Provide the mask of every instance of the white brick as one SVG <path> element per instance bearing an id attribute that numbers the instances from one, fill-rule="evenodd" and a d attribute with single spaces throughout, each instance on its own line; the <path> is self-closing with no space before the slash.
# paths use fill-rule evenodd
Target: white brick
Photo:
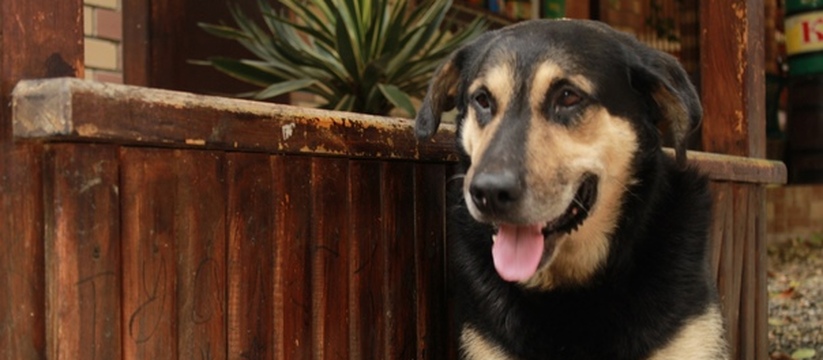
<path id="1" fill-rule="evenodd" d="M 118 70 L 118 48 L 116 43 L 108 41 L 87 37 L 85 40 L 85 65 L 90 68 L 110 70 Z"/>
<path id="2" fill-rule="evenodd" d="M 92 8 L 88 6 L 83 6 L 83 11 L 84 35 L 92 35 L 94 31 L 93 26 L 94 22 L 93 15 L 94 12 Z"/>

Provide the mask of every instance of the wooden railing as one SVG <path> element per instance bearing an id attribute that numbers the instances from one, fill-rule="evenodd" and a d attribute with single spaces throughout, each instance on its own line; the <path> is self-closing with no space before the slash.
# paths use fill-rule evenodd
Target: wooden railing
<path id="1" fill-rule="evenodd" d="M 30 349 L 53 358 L 238 358 L 246 356 L 260 358 L 443 359 L 455 352 L 449 340 L 448 289 L 445 261 L 445 192 L 453 161 L 453 130 L 447 126 L 432 142 L 417 144 L 408 120 L 315 110 L 128 86 L 100 84 L 73 79 L 22 81 L 13 92 L 14 132 L 16 139 L 42 148 L 37 196 L 42 199 L 42 223 L 34 225 L 44 234 L 45 287 L 39 295 L 45 303 L 45 348 Z M 716 210 L 713 261 L 732 341 L 736 347 L 754 347 L 766 314 L 756 311 L 766 303 L 763 237 L 762 184 L 785 181 L 783 165 L 763 160 L 691 152 L 690 160 L 712 176 Z M 15 286 L 5 289 L 14 300 Z"/>

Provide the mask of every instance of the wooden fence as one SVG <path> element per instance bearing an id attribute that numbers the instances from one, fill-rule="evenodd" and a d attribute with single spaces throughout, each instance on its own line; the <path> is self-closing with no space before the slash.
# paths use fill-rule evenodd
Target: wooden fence
<path id="1" fill-rule="evenodd" d="M 35 319 L 45 326 L 45 342 L 18 349 L 3 349 L 7 354 L 43 354 L 50 358 L 119 358 L 436 359 L 449 358 L 455 348 L 448 340 L 449 329 L 445 264 L 445 186 L 451 170 L 453 133 L 447 126 L 431 143 L 416 144 L 409 121 L 315 110 L 127 86 L 102 84 L 73 79 L 22 81 L 13 92 L 14 136 L 43 149 L 35 164 L 43 170 L 41 179 L 30 179 L 43 204 L 32 204 L 42 215 L 38 230 L 44 234 L 43 257 L 45 273 L 44 290 L 35 295 L 44 302 L 45 318 Z M 754 339 L 765 334 L 765 285 L 763 237 L 762 183 L 783 181 L 786 169 L 768 161 L 692 152 L 689 158 L 713 176 L 716 206 L 713 261 L 733 344 L 742 352 L 763 353 Z M 22 295 L 12 275 L 3 292 L 10 303 Z M 0 174 L 16 172 L 0 165 Z"/>

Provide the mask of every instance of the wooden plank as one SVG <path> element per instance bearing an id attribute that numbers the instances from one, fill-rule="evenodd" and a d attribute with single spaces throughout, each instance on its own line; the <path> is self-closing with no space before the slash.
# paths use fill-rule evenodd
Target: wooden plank
<path id="1" fill-rule="evenodd" d="M 175 211 L 174 201 L 177 195 L 177 176 L 175 168 L 173 151 L 163 150 L 122 148 L 121 153 L 122 244 L 123 300 L 123 347 L 125 359 L 147 359 L 151 358 L 178 359 L 177 340 L 178 315 L 176 309 L 177 298 L 176 256 L 174 227 Z"/>
<path id="2" fill-rule="evenodd" d="M 723 274 L 730 279 L 728 292 L 730 296 L 726 304 L 731 308 L 728 325 L 730 333 L 729 343 L 733 346 L 733 359 L 740 359 L 745 351 L 741 344 L 751 340 L 745 338 L 745 332 L 741 332 L 741 325 L 745 321 L 741 318 L 746 315 L 740 303 L 745 296 L 743 292 L 744 268 L 746 261 L 745 253 L 749 232 L 747 228 L 748 224 L 748 192 L 745 186 L 733 183 L 732 187 L 733 197 L 733 214 L 732 234 L 733 250 L 730 258 L 726 260 L 731 262 L 731 273 Z"/>
<path id="3" fill-rule="evenodd" d="M 350 352 L 352 360 L 377 359 L 384 357 L 384 340 L 386 336 L 384 323 L 383 284 L 383 275 L 385 271 L 385 243 L 382 239 L 382 224 L 384 216 L 381 205 L 381 163 L 374 161 L 351 161 L 349 168 L 349 180 L 350 202 L 353 209 L 350 213 L 350 244 L 349 249 L 350 267 L 349 272 Z"/>
<path id="4" fill-rule="evenodd" d="M 780 162 L 761 159 L 693 151 L 688 151 L 687 156 L 689 164 L 697 168 L 704 173 L 710 176 L 711 180 L 720 181 L 741 182 L 763 184 L 784 184 L 787 180 L 787 173 L 785 165 Z M 668 148 L 664 148 L 664 152 L 670 156 L 674 156 L 673 150 Z"/>
<path id="5" fill-rule="evenodd" d="M 700 44 L 702 101 L 705 115 L 702 127 L 702 141 L 704 151 L 761 158 L 765 156 L 765 86 L 763 33 L 764 11 L 762 0 L 731 0 L 718 4 L 703 2 L 700 8 L 701 39 Z"/>
<path id="6" fill-rule="evenodd" d="M 755 213 L 755 225 L 753 238 L 756 243 L 755 258 L 754 266 L 756 270 L 756 278 L 754 294 L 755 308 L 755 336 L 753 340 L 755 344 L 755 352 L 756 356 L 769 353 L 769 344 L 768 333 L 769 329 L 768 320 L 769 315 L 768 310 L 768 281 L 766 269 L 768 268 L 768 254 L 766 232 L 766 223 L 767 223 L 765 202 L 766 196 L 766 188 L 759 186 L 750 190 L 754 194 L 751 201 L 754 203 L 753 210 Z"/>
<path id="7" fill-rule="evenodd" d="M 726 325 L 726 338 L 730 341 L 736 338 L 736 320 L 739 303 L 735 293 L 734 281 L 735 275 L 734 259 L 739 256 L 735 252 L 735 232 L 734 198 L 733 183 L 712 183 L 712 187 L 715 194 L 715 199 L 720 202 L 715 204 L 715 208 L 722 208 L 725 212 L 716 216 L 713 234 L 715 244 L 719 244 L 719 255 L 717 278 L 718 292 L 720 297 L 722 310 Z"/>
<path id="8" fill-rule="evenodd" d="M 414 244 L 415 240 L 414 192 L 410 185 L 414 184 L 413 164 L 396 162 L 384 162 L 382 166 L 382 206 L 384 215 L 383 232 L 385 273 L 383 289 L 384 308 L 386 312 L 385 327 L 385 352 L 384 359 L 404 359 L 416 357 L 416 293 L 415 289 L 416 279 L 414 271 L 409 270 L 415 268 Z"/>
<path id="9" fill-rule="evenodd" d="M 151 0 L 128 0 L 121 3 L 123 13 L 129 15 L 123 17 L 123 40 L 122 44 L 123 64 L 123 79 L 126 84 L 141 86 L 150 86 L 151 73 L 153 69 L 149 61 L 149 47 L 151 40 L 150 33 L 150 13 L 148 10 Z"/>
<path id="10" fill-rule="evenodd" d="M 412 120 L 295 107 L 283 105 L 105 83 L 88 82 L 75 79 L 58 79 L 43 81 L 35 80 L 19 83 L 15 90 L 13 106 L 15 113 L 14 132 L 17 137 L 56 140 L 72 140 L 173 147 L 217 149 L 275 153 L 336 155 L 340 156 L 440 161 L 453 158 L 453 132 L 441 131 L 432 140 L 420 143 L 415 139 Z"/>
<path id="11" fill-rule="evenodd" d="M 111 146 L 80 145 L 50 145 L 47 150 L 44 179 L 45 197 L 45 234 L 47 335 L 48 357 L 56 359 L 115 359 L 121 357 L 120 258 L 119 168 L 116 149 Z"/>
<path id="12" fill-rule="evenodd" d="M 275 275 L 274 262 L 276 251 L 274 244 L 274 202 L 275 196 L 271 178 L 272 174 L 269 156 L 261 154 L 232 153 L 226 155 L 227 163 L 229 235 L 228 259 L 228 358 L 275 359 L 274 342 L 275 337 L 274 316 L 274 281 Z"/>
<path id="13" fill-rule="evenodd" d="M 713 279 L 718 283 L 721 272 L 721 259 L 724 254 L 724 232 L 726 228 L 727 222 L 731 220 L 730 195 L 727 191 L 724 191 L 727 187 L 719 183 L 711 182 L 710 187 L 713 199 L 713 221 L 710 232 L 710 267 L 712 270 Z"/>
<path id="14" fill-rule="evenodd" d="M 743 262 L 741 292 L 739 308 L 740 318 L 739 327 L 740 337 L 739 350 L 741 359 L 757 359 L 755 352 L 755 337 L 756 323 L 759 317 L 756 313 L 756 306 L 758 293 L 757 272 L 761 270 L 765 273 L 765 268 L 757 269 L 757 246 L 758 238 L 756 220 L 758 209 L 763 207 L 763 204 L 757 204 L 755 200 L 757 196 L 754 191 L 757 185 L 742 185 L 744 209 L 737 209 L 743 213 L 738 213 L 744 223 L 743 236 L 743 251 L 739 255 Z"/>
<path id="15" fill-rule="evenodd" d="M 123 219 L 123 276 L 124 354 L 126 358 L 225 358 L 227 349 L 226 318 L 226 273 L 225 194 L 223 190 L 222 155 L 207 152 L 125 148 L 121 150 L 122 167 Z"/>
<path id="16" fill-rule="evenodd" d="M 311 251 L 312 331 L 314 359 L 348 359 L 349 353 L 348 280 L 349 266 L 348 239 L 349 213 L 357 209 L 349 209 L 348 184 L 348 160 L 317 157 L 313 157 L 311 166 L 312 204 L 312 217 L 313 224 L 310 245 Z"/>
<path id="17" fill-rule="evenodd" d="M 0 288 L 0 359 L 46 359 L 44 247 L 43 231 L 42 162 L 42 150 L 40 146 L 28 144 L 19 146 L 0 141 L 0 215 Z"/>
<path id="18" fill-rule="evenodd" d="M 416 223 L 415 236 L 415 262 L 417 278 L 417 354 L 416 359 L 441 359 L 447 357 L 448 317 L 446 305 L 445 240 L 446 233 L 445 224 L 446 170 L 444 164 L 419 164 L 415 166 L 415 183 L 414 194 Z"/>
<path id="19" fill-rule="evenodd" d="M 275 215 L 276 247 L 274 300 L 275 304 L 275 349 L 278 359 L 307 359 L 311 357 L 312 336 L 311 329 L 312 311 L 311 288 L 311 255 L 309 245 L 313 224 L 311 217 L 312 189 L 308 180 L 311 179 L 311 158 L 275 156 L 271 159 L 275 194 Z"/>
<path id="20" fill-rule="evenodd" d="M 223 156 L 218 152 L 190 151 L 175 151 L 176 196 L 174 200 L 174 248 L 176 252 L 177 332 L 177 351 L 180 359 L 221 359 L 227 356 L 226 310 L 226 255 L 227 251 L 226 232 L 226 204 L 223 173 Z"/>

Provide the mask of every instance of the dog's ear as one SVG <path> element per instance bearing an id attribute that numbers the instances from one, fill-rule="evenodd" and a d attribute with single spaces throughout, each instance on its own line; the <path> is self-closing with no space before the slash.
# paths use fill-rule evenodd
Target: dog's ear
<path id="1" fill-rule="evenodd" d="M 458 85 L 460 74 L 460 66 L 461 50 L 457 50 L 437 69 L 431 82 L 427 93 L 417 114 L 415 124 L 415 131 L 418 138 L 422 140 L 427 139 L 433 136 L 440 124 L 442 114 L 454 108 L 458 89 Z"/>
<path id="2" fill-rule="evenodd" d="M 654 102 L 660 114 L 667 122 L 673 137 L 677 164 L 682 168 L 686 163 L 686 153 L 687 139 L 690 134 L 699 124 L 702 118 L 702 109 L 698 94 L 683 68 L 674 56 L 655 50 L 647 50 L 640 52 L 640 62 L 633 72 L 633 83 L 638 80 L 642 83 L 645 91 L 649 91 Z"/>

